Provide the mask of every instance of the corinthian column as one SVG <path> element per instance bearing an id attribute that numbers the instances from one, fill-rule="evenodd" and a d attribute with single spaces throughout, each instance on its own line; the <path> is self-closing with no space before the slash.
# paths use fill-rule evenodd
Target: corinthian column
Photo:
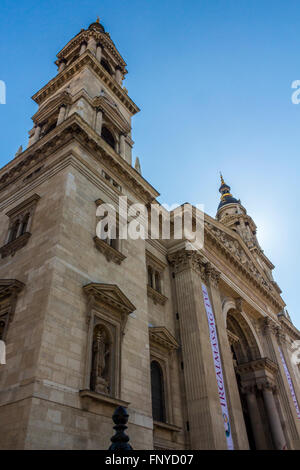
<path id="1" fill-rule="evenodd" d="M 265 440 L 264 431 L 262 427 L 261 419 L 259 411 L 254 387 L 248 387 L 243 390 L 246 397 L 252 430 L 255 442 L 256 450 L 267 450 L 267 445 Z"/>
<path id="2" fill-rule="evenodd" d="M 180 330 L 184 368 L 183 372 L 185 384 L 188 415 L 190 440 L 192 449 L 227 449 L 226 437 L 224 430 L 224 423 L 221 411 L 213 359 L 209 336 L 209 332 L 201 285 L 202 281 L 201 276 L 204 272 L 202 258 L 196 251 L 187 251 L 183 249 L 168 256 L 175 278 L 175 287 L 180 326 Z"/>
<path id="3" fill-rule="evenodd" d="M 57 126 L 61 124 L 64 121 L 66 113 L 66 106 L 64 105 L 63 104 L 60 108 L 57 122 Z"/>
<path id="4" fill-rule="evenodd" d="M 101 109 L 98 108 L 96 111 L 96 122 L 95 129 L 97 133 L 101 136 L 102 130 L 103 114 L 101 110 Z"/>
<path id="5" fill-rule="evenodd" d="M 120 136 L 120 153 L 121 157 L 125 159 L 125 136 L 126 135 L 122 134 Z"/>
<path id="6" fill-rule="evenodd" d="M 271 385 L 266 384 L 266 385 L 262 387 L 262 391 L 264 400 L 265 407 L 267 412 L 269 422 L 272 436 L 275 447 L 278 450 L 286 450 L 287 448 L 286 442 L 282 428 L 277 408 L 275 402 Z"/>
<path id="7" fill-rule="evenodd" d="M 96 57 L 99 62 L 101 62 L 102 54 L 102 47 L 100 43 L 98 43 L 96 49 Z"/>
<path id="8" fill-rule="evenodd" d="M 228 338 L 226 323 L 226 318 L 223 314 L 219 286 L 220 273 L 208 262 L 205 266 L 205 283 L 208 289 L 213 307 L 218 334 L 220 353 L 223 360 L 223 372 L 226 385 L 226 392 L 228 404 L 231 411 L 232 422 L 232 431 L 235 442 L 235 447 L 239 449 L 249 449 L 248 439 L 240 399 L 235 372 L 233 366 L 232 355 Z"/>

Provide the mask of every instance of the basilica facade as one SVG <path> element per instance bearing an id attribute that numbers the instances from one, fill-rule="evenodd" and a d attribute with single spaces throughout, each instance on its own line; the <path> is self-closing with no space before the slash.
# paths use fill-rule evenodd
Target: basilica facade
<path id="1" fill-rule="evenodd" d="M 0 338 L 6 345 L 6 363 L 0 366 L 0 449 L 108 449 L 113 431 L 112 414 L 119 405 L 126 407 L 129 415 L 128 432 L 132 448 L 140 449 L 300 449 L 299 370 L 294 354 L 300 335 L 287 313 L 280 289 L 272 277 L 273 266 L 257 242 L 255 223 L 221 177 L 221 199 L 215 217 L 203 214 L 204 245 L 199 249 L 190 249 L 184 239 L 99 237 L 96 230 L 98 222 L 97 209 L 105 202 L 117 207 L 121 197 L 127 197 L 128 204 L 156 205 L 159 194 L 142 175 L 139 161 L 132 162 L 131 119 L 139 110 L 123 85 L 127 65 L 99 20 L 82 30 L 57 54 L 57 75 L 32 97 L 39 107 L 34 115 L 27 150 L 20 148 L 15 156 L 0 172 Z"/>

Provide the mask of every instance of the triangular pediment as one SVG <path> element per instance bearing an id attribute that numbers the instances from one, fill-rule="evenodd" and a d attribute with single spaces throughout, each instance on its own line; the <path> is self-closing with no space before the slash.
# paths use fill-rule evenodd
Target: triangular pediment
<path id="1" fill-rule="evenodd" d="M 129 314 L 136 310 L 136 308 L 125 295 L 117 285 L 100 283 L 91 283 L 83 287 L 84 292 L 90 297 L 93 297 L 96 301 L 98 300 L 102 303 L 107 305 L 121 312 Z"/>
<path id="2" fill-rule="evenodd" d="M 110 96 L 103 91 L 100 96 L 94 98 L 93 103 L 94 107 L 100 108 L 114 123 L 122 132 L 129 133 L 131 129 L 130 126 L 118 108 L 117 104 L 112 100 Z"/>
<path id="3" fill-rule="evenodd" d="M 174 337 L 168 330 L 167 328 L 163 327 L 149 327 L 149 333 L 150 341 L 151 341 L 158 344 L 166 349 L 170 351 L 179 348 L 179 344 L 178 343 Z"/>
<path id="4" fill-rule="evenodd" d="M 205 216 L 205 239 L 210 241 L 220 253 L 225 256 L 228 260 L 232 262 L 234 266 L 244 273 L 247 278 L 251 278 L 255 283 L 271 295 L 276 297 L 277 300 L 284 304 L 273 284 L 250 250 L 239 235 L 223 225 L 219 222 L 206 215 Z"/>

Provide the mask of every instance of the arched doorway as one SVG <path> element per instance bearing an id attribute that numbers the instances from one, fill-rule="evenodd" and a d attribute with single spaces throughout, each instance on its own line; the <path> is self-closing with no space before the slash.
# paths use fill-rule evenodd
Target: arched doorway
<path id="1" fill-rule="evenodd" d="M 227 319 L 227 329 L 228 335 L 240 399 L 250 450 L 263 449 L 274 449 L 274 444 L 272 441 L 268 415 L 265 408 L 264 393 L 262 388 L 267 381 L 267 376 L 272 368 L 272 361 L 263 357 L 262 350 L 256 333 L 247 316 L 242 312 L 231 306 L 227 311 L 226 315 Z"/>
<path id="2" fill-rule="evenodd" d="M 230 310 L 227 315 L 227 328 L 230 345 L 234 367 L 241 404 L 249 445 L 251 450 L 257 450 L 257 445 L 256 445 L 254 432 L 251 421 L 247 400 L 243 388 L 241 375 L 238 366 L 245 363 L 252 361 L 260 357 L 260 353 L 249 327 L 246 322 L 239 313 L 233 310 Z"/>

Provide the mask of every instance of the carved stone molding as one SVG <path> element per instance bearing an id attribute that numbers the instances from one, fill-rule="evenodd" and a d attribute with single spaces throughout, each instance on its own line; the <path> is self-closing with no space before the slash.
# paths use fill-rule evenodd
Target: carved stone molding
<path id="1" fill-rule="evenodd" d="M 163 272 L 167 265 L 158 258 L 152 253 L 148 250 L 146 248 L 146 259 L 147 265 L 151 266 L 151 267 L 159 272 Z"/>
<path id="2" fill-rule="evenodd" d="M 253 372 L 263 370 L 269 371 L 271 374 L 276 375 L 278 371 L 278 367 L 276 363 L 275 363 L 270 359 L 266 357 L 262 358 L 242 364 L 239 365 L 237 369 L 240 374 L 244 374 L 246 372 Z"/>
<path id="3" fill-rule="evenodd" d="M 287 337 L 285 333 L 281 327 L 277 327 L 276 335 L 278 343 L 281 345 L 285 345 L 287 342 Z"/>
<path id="4" fill-rule="evenodd" d="M 118 108 L 111 98 L 110 98 L 108 94 L 103 94 L 94 98 L 92 104 L 94 108 L 101 111 L 107 116 L 120 132 L 122 132 L 126 135 L 131 132 L 131 127 L 122 115 L 118 109 Z"/>
<path id="5" fill-rule="evenodd" d="M 152 298 L 154 304 L 166 305 L 164 304 L 167 302 L 168 298 L 156 290 L 151 287 L 152 286 L 147 285 L 147 293 L 148 297 Z"/>
<path id="6" fill-rule="evenodd" d="M 228 339 L 230 344 L 232 345 L 236 343 L 239 343 L 240 340 L 238 336 L 233 333 L 228 329 L 227 328 L 227 333 Z"/>
<path id="7" fill-rule="evenodd" d="M 273 320 L 269 317 L 265 317 L 261 319 L 259 323 L 260 323 L 261 330 L 264 335 L 273 334 L 277 335 L 278 330 L 279 326 L 276 324 L 274 320 Z"/>
<path id="8" fill-rule="evenodd" d="M 22 248 L 27 244 L 30 237 L 31 237 L 31 233 L 27 232 L 26 232 L 13 241 L 8 243 L 0 248 L 0 253 L 2 258 L 4 258 L 10 255 L 14 256 L 16 252 L 17 251 Z"/>
<path id="9" fill-rule="evenodd" d="M 280 312 L 284 305 L 284 304 L 277 291 L 272 284 L 256 265 L 239 241 L 214 225 L 206 220 L 205 223 L 205 235 L 210 242 L 217 247 L 218 251 L 222 252 L 228 261 L 230 261 L 234 268 L 240 270 L 246 278 L 252 282 L 259 290 L 265 294 L 268 298 L 276 307 Z"/>
<path id="10" fill-rule="evenodd" d="M 266 381 L 260 382 L 257 385 L 257 389 L 261 391 L 269 390 L 276 394 L 277 390 L 277 386 L 272 382 L 268 380 L 264 380 Z"/>
<path id="11" fill-rule="evenodd" d="M 65 70 L 58 75 L 33 96 L 33 100 L 40 106 L 45 100 L 51 96 L 60 88 L 69 81 L 71 77 L 79 73 L 84 67 L 89 66 L 106 84 L 116 95 L 132 115 L 138 112 L 140 110 L 130 98 L 125 91 L 105 69 L 89 50 L 87 50 L 71 64 L 65 68 Z"/>
<path id="12" fill-rule="evenodd" d="M 70 93 L 65 90 L 64 90 L 53 98 L 40 108 L 37 112 L 32 118 L 33 122 L 37 125 L 38 125 L 46 121 L 53 112 L 59 109 L 59 107 L 64 106 L 70 105 L 72 102 L 72 98 L 70 94 Z"/>
<path id="13" fill-rule="evenodd" d="M 25 286 L 23 283 L 17 280 L 13 279 L 0 279 L 0 301 L 1 301 L 9 297 L 14 297 L 18 295 L 23 289 Z"/>
<path id="14" fill-rule="evenodd" d="M 249 363 L 239 364 L 236 368 L 236 370 L 239 375 L 241 379 L 241 385 L 243 393 L 255 393 L 257 389 L 262 391 L 268 389 L 276 392 L 276 376 L 278 372 L 278 365 L 268 358 L 261 358 L 256 360 L 248 362 Z"/>
<path id="15" fill-rule="evenodd" d="M 136 308 L 119 288 L 118 286 L 111 284 L 95 283 L 91 283 L 83 287 L 83 289 L 88 298 L 88 321 L 91 314 L 91 309 L 96 305 L 102 306 L 120 318 L 121 322 L 121 330 L 123 334 L 127 319 L 129 314 L 136 310 Z"/>
<path id="16" fill-rule="evenodd" d="M 86 389 L 87 390 L 80 390 L 79 395 L 81 399 L 82 409 L 86 411 L 91 411 L 95 413 L 99 412 L 99 414 L 103 414 L 103 411 L 107 408 L 108 415 L 110 418 L 111 414 L 110 408 L 112 410 L 119 406 L 127 407 L 131 404 L 122 400 L 118 399 L 99 393 L 94 392 L 90 390 Z"/>
<path id="17" fill-rule="evenodd" d="M 199 273 L 204 280 L 206 276 L 205 267 L 206 263 L 201 255 L 195 250 L 190 250 L 182 249 L 174 253 L 168 255 L 167 258 L 170 264 L 177 273 L 188 269 L 192 269 Z"/>
<path id="18" fill-rule="evenodd" d="M 295 327 L 291 321 L 282 314 L 280 314 L 279 316 L 278 314 L 278 319 L 280 322 L 282 329 L 282 331 L 286 332 L 287 335 L 294 340 L 300 340 L 300 334 L 299 330 Z"/>
<path id="19" fill-rule="evenodd" d="M 215 269 L 209 262 L 205 264 L 205 277 L 208 282 L 208 283 L 212 284 L 216 287 L 218 287 L 219 282 L 221 274 L 217 269 Z"/>
<path id="20" fill-rule="evenodd" d="M 79 47 L 84 41 L 87 45 L 91 38 L 94 38 L 97 43 L 101 44 L 101 46 L 107 48 L 117 61 L 118 65 L 122 69 L 123 74 L 127 74 L 126 68 L 126 64 L 124 60 L 119 53 L 110 37 L 109 32 L 102 32 L 94 29 L 84 30 L 79 34 L 74 37 L 57 55 L 59 60 L 63 60 L 74 51 L 74 48 Z"/>
<path id="21" fill-rule="evenodd" d="M 120 252 L 111 246 L 103 240 L 95 236 L 93 240 L 97 249 L 106 257 L 107 261 L 112 261 L 119 265 L 120 265 L 123 260 L 127 258 Z"/>
<path id="22" fill-rule="evenodd" d="M 172 351 L 178 349 L 179 345 L 177 341 L 174 337 L 168 330 L 167 328 L 163 327 L 149 327 L 149 338 L 151 343 L 153 344 L 157 344 L 162 347 L 168 351 Z"/>
<path id="23" fill-rule="evenodd" d="M 242 313 L 243 309 L 243 299 L 241 298 L 236 298 L 235 301 L 236 309 L 238 313 Z"/>

